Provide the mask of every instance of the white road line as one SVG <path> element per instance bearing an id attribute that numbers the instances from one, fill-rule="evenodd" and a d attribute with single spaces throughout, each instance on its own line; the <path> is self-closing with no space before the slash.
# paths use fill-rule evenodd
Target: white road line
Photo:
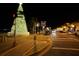
<path id="1" fill-rule="evenodd" d="M 77 48 L 64 48 L 56 47 L 52 47 L 52 49 L 56 49 L 60 50 L 58 49 L 65 50 L 74 50 L 79 51 L 79 49 Z"/>

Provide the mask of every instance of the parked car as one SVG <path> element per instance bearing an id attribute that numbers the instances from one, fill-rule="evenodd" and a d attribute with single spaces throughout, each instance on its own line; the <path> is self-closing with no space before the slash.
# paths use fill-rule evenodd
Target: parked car
<path id="1" fill-rule="evenodd" d="M 75 34 L 77 36 L 79 36 L 79 30 L 77 30 Z"/>
<path id="2" fill-rule="evenodd" d="M 49 27 L 46 27 L 45 30 L 45 35 L 49 35 L 50 34 L 50 30 Z"/>

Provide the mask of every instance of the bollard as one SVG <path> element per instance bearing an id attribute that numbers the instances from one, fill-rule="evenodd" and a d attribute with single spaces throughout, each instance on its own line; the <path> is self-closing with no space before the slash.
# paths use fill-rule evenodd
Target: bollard
<path id="1" fill-rule="evenodd" d="M 34 55 L 36 51 L 36 35 L 34 35 Z"/>
<path id="2" fill-rule="evenodd" d="M 13 47 L 17 46 L 16 45 L 16 36 L 14 35 Z"/>

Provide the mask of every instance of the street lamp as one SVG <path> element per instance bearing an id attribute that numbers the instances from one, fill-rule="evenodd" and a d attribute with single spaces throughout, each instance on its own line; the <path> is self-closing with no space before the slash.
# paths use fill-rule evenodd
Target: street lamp
<path id="1" fill-rule="evenodd" d="M 37 32 L 35 33 L 39 32 L 40 34 L 40 30 L 39 25 L 40 27 L 39 21 L 36 25 L 36 30 Z"/>

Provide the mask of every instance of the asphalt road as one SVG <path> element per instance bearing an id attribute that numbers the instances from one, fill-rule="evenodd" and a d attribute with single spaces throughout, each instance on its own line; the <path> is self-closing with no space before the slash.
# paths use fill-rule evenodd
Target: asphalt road
<path id="1" fill-rule="evenodd" d="M 56 39 L 52 39 L 53 43 L 52 44 L 52 48 L 43 56 L 79 56 L 79 41 L 78 37 L 74 36 L 76 35 L 65 33 L 57 33 L 57 35 Z"/>
<path id="2" fill-rule="evenodd" d="M 10 38 L 10 39 L 8 37 L 6 37 L 7 41 L 2 44 L 5 44 L 5 45 L 2 45 L 0 44 L 1 46 L 0 47 L 2 47 L 0 49 L 1 52 L 0 54 L 1 56 L 28 56 L 28 55 L 32 55 L 33 56 L 32 54 L 34 54 L 34 56 L 41 55 L 45 54 L 51 48 L 52 45 L 52 42 L 50 38 L 50 36 L 44 36 L 44 35 L 36 35 L 36 39 L 34 39 L 34 35 L 24 36 L 24 35 L 16 36 L 16 46 L 11 46 L 13 44 L 12 42 L 14 41 L 12 41 L 13 40 L 13 37 Z M 7 51 L 5 47 L 7 47 Z M 12 47 L 12 48 L 9 48 L 9 47 Z M 12 42 L 11 41 L 12 41 Z M 10 42 L 11 42 L 11 43 Z M 6 44 L 5 43 L 6 43 Z M 5 50 L 5 51 L 4 51 Z"/>

